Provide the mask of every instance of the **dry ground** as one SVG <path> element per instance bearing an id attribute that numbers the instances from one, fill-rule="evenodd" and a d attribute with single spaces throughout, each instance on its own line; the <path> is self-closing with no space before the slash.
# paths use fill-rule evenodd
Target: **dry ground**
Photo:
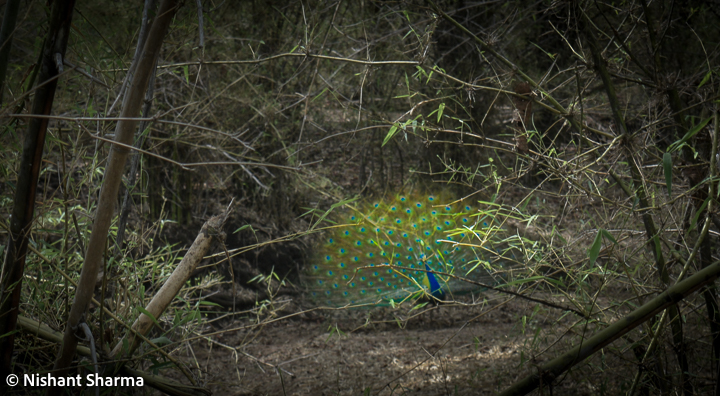
<path id="1" fill-rule="evenodd" d="M 252 342 L 236 350 L 231 349 L 246 343 L 253 335 L 244 330 L 228 331 L 213 339 L 217 344 L 205 342 L 194 344 L 193 359 L 202 369 L 205 375 L 206 386 L 218 395 L 471 395 L 494 395 L 531 371 L 546 358 L 531 361 L 527 351 L 534 346 L 541 350 L 554 343 L 557 348 L 545 356 L 555 356 L 566 347 L 565 338 L 556 344 L 574 318 L 555 323 L 544 320 L 541 314 L 529 320 L 529 316 L 536 308 L 536 303 L 496 295 L 489 304 L 470 307 L 433 307 L 421 314 L 410 318 L 404 328 L 399 327 L 391 310 L 381 308 L 346 311 L 340 313 L 316 312 L 273 323 L 264 327 Z M 602 393 L 598 383 L 591 383 L 572 373 L 553 389 L 553 395 L 593 395 Z M 416 313 L 405 310 L 403 314 L 395 313 L 396 317 L 406 318 Z M 525 332 L 519 327 L 523 316 L 528 318 Z M 243 323 L 228 323 L 223 328 L 241 327 Z M 343 330 L 342 335 L 329 331 L 334 326 Z"/>

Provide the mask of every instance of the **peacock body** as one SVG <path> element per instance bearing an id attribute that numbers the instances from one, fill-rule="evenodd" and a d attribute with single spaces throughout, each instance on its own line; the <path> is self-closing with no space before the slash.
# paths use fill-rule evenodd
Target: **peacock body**
<path id="1" fill-rule="evenodd" d="M 318 303 L 331 306 L 360 305 L 393 305 L 424 296 L 440 300 L 452 298 L 457 294 L 481 290 L 482 286 L 459 279 L 463 278 L 486 285 L 496 283 L 500 278 L 492 274 L 501 266 L 503 252 L 497 248 L 502 244 L 503 231 L 492 210 L 483 210 L 463 202 L 450 204 L 450 200 L 433 195 L 419 196 L 398 195 L 344 210 L 335 220 L 337 225 L 328 229 L 317 247 L 306 277 L 309 290 Z"/>

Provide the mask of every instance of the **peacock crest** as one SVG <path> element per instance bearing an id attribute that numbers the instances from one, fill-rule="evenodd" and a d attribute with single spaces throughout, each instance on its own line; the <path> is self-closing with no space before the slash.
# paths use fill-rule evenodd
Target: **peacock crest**
<path id="1" fill-rule="evenodd" d="M 458 279 L 463 278 L 486 285 L 496 283 L 499 278 L 492 273 L 502 265 L 503 257 L 508 252 L 497 248 L 503 245 L 503 229 L 497 215 L 499 206 L 491 203 L 481 203 L 485 209 L 461 202 L 454 202 L 436 195 L 414 196 L 397 195 L 343 210 L 333 219 L 336 225 L 327 229 L 316 249 L 306 275 L 306 283 L 312 296 L 318 303 L 331 306 L 360 305 L 393 305 L 424 296 L 441 300 L 453 297 L 457 294 L 481 290 L 483 286 Z"/>

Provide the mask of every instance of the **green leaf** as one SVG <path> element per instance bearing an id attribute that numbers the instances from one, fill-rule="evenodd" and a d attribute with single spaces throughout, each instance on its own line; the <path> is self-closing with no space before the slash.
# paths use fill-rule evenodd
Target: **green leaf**
<path id="1" fill-rule="evenodd" d="M 710 197 L 707 197 L 701 206 L 696 212 L 692 220 L 691 225 L 689 231 L 690 231 L 694 230 L 697 224 L 697 222 L 701 213 L 703 213 L 707 206 L 710 200 Z"/>
<path id="2" fill-rule="evenodd" d="M 254 230 L 250 224 L 245 224 L 247 225 L 244 225 L 234 231 L 233 234 L 235 234 L 245 229 L 250 228 L 253 232 L 254 234 Z"/>
<path id="3" fill-rule="evenodd" d="M 596 260 L 599 255 L 600 250 L 602 245 L 602 229 L 598 231 L 598 232 L 593 243 L 588 251 L 589 261 L 590 267 L 593 267 Z"/>
<path id="4" fill-rule="evenodd" d="M 604 229 L 601 229 L 600 231 L 604 237 L 612 242 L 616 245 L 618 243 L 610 233 L 610 232 Z"/>
<path id="5" fill-rule="evenodd" d="M 322 214 L 316 222 L 312 225 L 310 229 L 312 230 L 313 229 L 323 221 L 324 221 L 327 216 L 335 209 L 342 206 L 349 204 L 358 200 L 360 196 L 355 196 L 355 197 L 344 200 L 342 200 L 336 203 L 331 205 L 331 206 L 326 212 Z"/>
<path id="6" fill-rule="evenodd" d="M 394 124 L 390 129 L 388 133 L 384 139 L 382 144 L 383 148 L 387 142 L 389 142 L 392 137 L 394 136 L 398 129 L 398 125 L 396 124 Z"/>
<path id="7" fill-rule="evenodd" d="M 556 56 L 548 52 L 543 49 L 538 45 L 532 42 L 530 42 L 532 45 L 539 49 L 549 57 L 549 58 L 554 60 Z"/>
<path id="8" fill-rule="evenodd" d="M 668 196 L 671 197 L 672 181 L 672 158 L 670 152 L 663 153 L 663 164 L 664 172 L 666 183 Z"/>
<path id="9" fill-rule="evenodd" d="M 438 109 L 437 122 L 439 123 L 441 119 L 445 107 L 445 103 L 441 103 Z"/>
<path id="10" fill-rule="evenodd" d="M 154 316 L 148 311 L 146 309 L 142 307 L 138 307 L 138 310 L 142 313 L 148 316 L 155 324 L 159 326 L 159 324 Z"/>
<path id="11" fill-rule="evenodd" d="M 186 80 L 186 83 L 189 84 L 189 74 L 188 67 L 186 64 L 183 68 L 184 75 Z"/>
<path id="12" fill-rule="evenodd" d="M 164 336 L 160 336 L 162 337 L 155 338 L 150 340 L 152 343 L 158 346 L 168 345 L 173 343 L 171 340 Z"/>
<path id="13" fill-rule="evenodd" d="M 322 97 L 325 92 L 328 91 L 328 88 L 326 87 L 317 95 L 310 101 L 313 102 L 319 98 Z"/>
<path id="14" fill-rule="evenodd" d="M 668 148 L 668 152 L 672 152 L 678 150 L 681 146 L 692 138 L 696 134 L 705 127 L 712 118 L 713 117 L 709 117 L 704 120 L 692 128 L 679 140 L 675 142 Z"/>
<path id="15" fill-rule="evenodd" d="M 709 70 L 701 81 L 698 86 L 698 89 L 704 85 L 710 78 L 712 74 L 712 70 Z"/>

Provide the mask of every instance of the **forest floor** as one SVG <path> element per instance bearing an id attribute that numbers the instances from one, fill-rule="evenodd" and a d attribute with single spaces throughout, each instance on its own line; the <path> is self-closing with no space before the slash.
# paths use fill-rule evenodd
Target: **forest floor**
<path id="1" fill-rule="evenodd" d="M 521 378 L 537 370 L 540 364 L 567 348 L 565 340 L 558 342 L 576 319 L 566 318 L 556 322 L 548 319 L 551 315 L 530 315 L 544 310 L 535 303 L 490 292 L 479 297 L 485 302 L 470 306 L 426 306 L 423 311 L 392 311 L 388 308 L 336 311 L 316 311 L 271 323 L 258 332 L 249 333 L 240 322 L 223 324 L 224 330 L 238 327 L 238 331 L 226 331 L 212 339 L 218 343 L 199 342 L 194 344 L 192 358 L 204 373 L 205 386 L 217 395 L 491 395 L 503 390 Z M 571 373 L 550 391 L 555 395 L 594 395 L 603 393 L 596 385 L 583 380 L 586 372 L 577 374 Z M 540 360 L 524 355 L 523 350 L 543 350 L 552 345 L 556 346 Z M 606 368 L 605 375 L 617 369 L 620 379 L 627 380 L 633 374 L 617 364 Z M 395 319 L 407 320 L 402 328 Z M 525 332 L 517 323 L 526 323 Z M 618 382 L 610 386 L 617 389 Z"/>

